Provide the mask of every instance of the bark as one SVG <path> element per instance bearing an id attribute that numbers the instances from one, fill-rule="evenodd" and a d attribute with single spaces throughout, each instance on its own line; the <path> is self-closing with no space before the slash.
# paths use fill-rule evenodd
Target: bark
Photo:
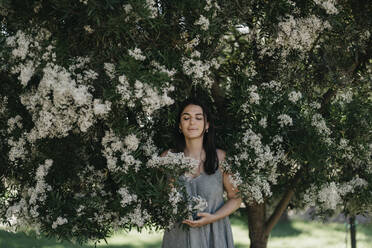
<path id="1" fill-rule="evenodd" d="M 267 246 L 269 236 L 273 228 L 278 222 L 280 218 L 287 208 L 289 203 L 293 196 L 295 192 L 295 187 L 299 182 L 301 178 L 302 173 L 303 172 L 299 171 L 294 178 L 289 188 L 280 201 L 276 207 L 274 211 L 266 221 L 266 212 L 265 203 L 258 204 L 254 204 L 250 205 L 246 203 L 247 208 L 249 235 L 251 243 L 250 248 L 266 248 Z"/>
<path id="2" fill-rule="evenodd" d="M 266 248 L 267 246 L 268 239 L 268 235 L 265 234 L 265 222 L 266 218 L 265 211 L 265 203 L 261 203 L 263 204 L 258 204 L 250 205 L 246 204 L 247 208 L 248 219 L 249 235 L 251 243 L 250 248 Z"/>
<path id="3" fill-rule="evenodd" d="M 293 180 L 293 182 L 290 187 L 284 195 L 269 218 L 265 224 L 265 235 L 269 236 L 269 235 L 273 228 L 277 223 L 282 215 L 286 210 L 295 192 L 295 190 L 294 190 L 296 186 L 299 182 L 301 178 L 302 172 L 303 171 L 299 171 L 296 175 Z"/>
<path id="4" fill-rule="evenodd" d="M 350 226 L 351 248 L 356 248 L 356 229 L 355 216 L 351 216 L 349 219 Z"/>

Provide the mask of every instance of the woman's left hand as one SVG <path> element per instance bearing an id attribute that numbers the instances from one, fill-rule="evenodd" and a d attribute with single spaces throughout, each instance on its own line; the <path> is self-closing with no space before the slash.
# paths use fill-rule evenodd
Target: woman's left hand
<path id="1" fill-rule="evenodd" d="M 214 215 L 209 213 L 203 212 L 199 213 L 196 215 L 202 218 L 199 219 L 197 220 L 184 220 L 182 223 L 189 225 L 191 227 L 200 227 L 211 223 L 214 222 Z"/>

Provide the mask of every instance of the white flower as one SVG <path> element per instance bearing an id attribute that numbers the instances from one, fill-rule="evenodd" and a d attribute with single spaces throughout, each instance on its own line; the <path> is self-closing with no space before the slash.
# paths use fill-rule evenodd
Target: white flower
<path id="1" fill-rule="evenodd" d="M 117 191 L 119 195 L 120 195 L 122 200 L 121 199 L 120 203 L 123 208 L 127 206 L 128 206 L 128 204 L 132 202 L 136 202 L 137 200 L 137 195 L 135 194 L 130 194 L 127 188 L 126 187 L 122 187 Z"/>
<path id="2" fill-rule="evenodd" d="M 335 6 L 336 1 L 334 0 L 314 0 L 315 3 L 322 6 L 326 11 L 328 15 L 329 13 L 330 15 L 334 14 L 338 14 L 339 12 L 339 11 Z"/>
<path id="3" fill-rule="evenodd" d="M 301 92 L 300 92 L 293 91 L 289 93 L 288 96 L 289 101 L 294 102 L 292 103 L 296 103 L 300 98 L 301 100 L 302 96 Z"/>
<path id="4" fill-rule="evenodd" d="M 321 114 L 314 114 L 312 120 L 312 126 L 316 127 L 318 132 L 323 135 L 325 136 L 329 136 L 331 134 L 331 130 L 328 128 L 324 119 Z"/>
<path id="5" fill-rule="evenodd" d="M 323 21 L 316 16 L 313 15 L 305 18 L 296 18 L 296 19 L 292 16 L 287 17 L 286 19 L 278 24 L 279 29 L 278 36 L 276 40 L 276 44 L 283 47 L 283 56 L 287 56 L 291 48 L 300 51 L 305 52 L 310 49 L 317 38 L 319 33 L 326 29 L 331 27 L 327 21 Z"/>
<path id="6" fill-rule="evenodd" d="M 47 175 L 48 171 L 52 165 L 53 161 L 54 160 L 48 159 L 46 159 L 44 164 L 41 164 L 38 168 L 36 172 L 36 183 L 35 187 L 30 187 L 28 190 L 28 195 L 30 196 L 29 203 L 31 205 L 36 204 L 37 200 L 42 202 L 46 200 L 46 192 L 52 190 L 51 186 L 46 183 L 45 180 L 45 176 Z"/>
<path id="7" fill-rule="evenodd" d="M 186 43 L 185 46 L 186 50 L 194 50 L 194 49 L 200 42 L 200 38 L 198 35 L 197 37 Z M 185 38 L 184 38 L 185 40 L 187 39 Z M 187 38 L 187 35 L 186 36 Z"/>
<path id="8" fill-rule="evenodd" d="M 247 34 L 251 31 L 250 30 L 248 26 L 239 25 L 237 26 L 236 27 L 237 31 L 241 33 L 242 34 Z"/>
<path id="9" fill-rule="evenodd" d="M 277 91 L 281 89 L 281 83 L 273 80 L 268 83 L 262 83 L 261 86 L 265 88 L 271 89 L 275 91 Z"/>
<path id="10" fill-rule="evenodd" d="M 115 76 L 115 68 L 114 64 L 110 63 L 104 63 L 104 69 L 106 73 L 109 77 L 111 79 L 113 79 Z"/>
<path id="11" fill-rule="evenodd" d="M 205 210 L 208 206 L 208 202 L 203 198 L 199 195 L 197 196 L 192 196 L 193 207 L 193 211 L 194 210 L 198 212 L 202 212 L 205 211 Z"/>
<path id="12" fill-rule="evenodd" d="M 9 118 L 7 123 L 8 125 L 8 127 L 7 132 L 10 133 L 17 127 L 20 129 L 24 126 L 23 125 L 21 121 L 22 121 L 22 117 L 18 115 L 13 118 Z"/>
<path id="13" fill-rule="evenodd" d="M 20 69 L 19 67 L 20 74 L 18 78 L 21 82 L 22 86 L 27 86 L 27 84 L 33 75 L 35 71 L 35 67 L 34 63 L 30 60 L 25 64 L 20 65 Z"/>
<path id="14" fill-rule="evenodd" d="M 128 50 L 128 54 L 135 59 L 140 61 L 144 61 L 146 58 L 143 54 L 141 50 L 142 49 L 136 48 L 132 50 L 130 49 Z"/>
<path id="15" fill-rule="evenodd" d="M 130 14 L 129 13 L 133 8 L 130 4 L 127 4 L 123 5 L 123 8 L 126 14 Z"/>
<path id="16" fill-rule="evenodd" d="M 17 47 L 12 50 L 12 55 L 16 58 L 21 58 L 22 60 L 26 58 L 26 57 L 29 53 L 29 49 L 31 41 L 28 36 L 27 38 L 25 33 L 24 33 L 20 30 L 18 30 L 15 36 L 8 37 L 6 40 L 7 45 L 11 46 L 12 47 Z"/>
<path id="17" fill-rule="evenodd" d="M 126 137 L 124 141 L 124 142 L 128 149 L 133 151 L 137 150 L 139 143 L 139 141 L 135 134 L 131 134 L 127 136 Z"/>
<path id="18" fill-rule="evenodd" d="M 56 221 L 53 222 L 52 227 L 54 229 L 56 229 L 58 226 L 68 223 L 68 220 L 66 218 L 58 217 Z"/>
<path id="19" fill-rule="evenodd" d="M 336 100 L 342 102 L 350 103 L 352 101 L 354 93 L 353 95 L 353 93 L 350 89 L 346 89 L 348 90 L 341 91 L 340 90 L 336 96 Z"/>
<path id="20" fill-rule="evenodd" d="M 122 103 L 126 103 L 129 99 L 130 100 L 132 94 L 131 94 L 129 82 L 126 76 L 125 75 L 121 75 L 120 77 L 119 75 L 119 82 L 121 83 L 116 86 L 116 91 L 120 94 Z"/>
<path id="21" fill-rule="evenodd" d="M 265 117 L 261 118 L 261 120 L 259 121 L 259 125 L 263 127 L 264 128 L 268 127 L 267 126 L 267 117 Z"/>
<path id="22" fill-rule="evenodd" d="M 277 117 L 279 121 L 279 123 L 281 127 L 288 126 L 292 126 L 293 124 L 292 119 L 289 115 L 283 114 L 282 114 Z"/>
<path id="23" fill-rule="evenodd" d="M 145 223 L 150 217 L 146 210 L 145 209 L 141 211 L 141 206 L 139 203 L 136 208 L 135 208 L 133 212 L 129 213 L 128 217 L 131 221 L 131 222 L 139 227 L 142 227 Z"/>
<path id="24" fill-rule="evenodd" d="M 259 104 L 260 96 L 259 97 L 258 93 L 254 92 L 250 92 L 249 96 L 250 98 L 249 97 L 249 102 L 252 104 Z"/>
<path id="25" fill-rule="evenodd" d="M 309 104 L 311 108 L 316 109 L 320 109 L 321 108 L 321 104 L 317 102 L 313 102 Z"/>
<path id="26" fill-rule="evenodd" d="M 172 207 L 172 212 L 173 214 L 177 214 L 178 210 L 177 204 L 183 200 L 182 194 L 181 193 L 177 191 L 177 189 L 173 187 L 171 190 L 171 192 L 169 194 L 169 202 L 171 203 Z"/>
<path id="27" fill-rule="evenodd" d="M 158 16 L 158 12 L 157 3 L 156 4 L 155 0 L 146 0 L 146 5 L 147 7 L 150 11 L 150 18 L 154 18 Z"/>
<path id="28" fill-rule="evenodd" d="M 46 161 L 45 159 L 45 163 L 44 165 L 40 165 L 37 170 L 36 173 L 36 179 L 39 180 L 44 180 L 42 179 L 46 176 L 49 169 L 52 165 L 53 164 L 53 160 L 49 159 L 47 159 Z"/>
<path id="29" fill-rule="evenodd" d="M 230 182 L 233 186 L 233 188 L 237 189 L 239 185 L 240 186 L 243 182 L 242 179 L 239 173 L 240 172 L 237 172 L 232 175 L 230 173 L 229 178 L 228 176 Z"/>
<path id="30" fill-rule="evenodd" d="M 18 160 L 24 160 L 28 154 L 26 147 L 25 149 L 26 141 L 24 137 L 21 137 L 16 141 L 12 139 L 8 139 L 8 144 L 10 148 L 8 155 L 9 160 L 13 162 L 14 164 L 18 164 L 19 163 Z"/>
<path id="31" fill-rule="evenodd" d="M 174 69 L 170 70 L 166 69 L 166 67 L 161 65 L 155 61 L 151 61 L 151 65 L 158 69 L 160 71 L 167 74 L 170 78 L 173 78 L 174 74 L 175 76 L 176 70 Z"/>
<path id="32" fill-rule="evenodd" d="M 104 116 L 108 114 L 110 112 L 111 108 L 111 102 L 107 101 L 105 101 L 104 105 L 100 99 L 95 99 L 93 104 L 93 108 L 94 114 L 100 116 Z"/>
<path id="33" fill-rule="evenodd" d="M 337 206 L 340 202 L 341 204 L 341 198 L 338 192 L 337 186 L 334 181 L 322 187 L 318 194 L 318 200 L 322 203 L 324 208 L 327 209 L 332 209 L 332 210 L 336 209 Z"/>
<path id="34" fill-rule="evenodd" d="M 208 61 L 209 62 L 204 62 L 200 60 L 196 60 L 196 58 L 200 58 L 197 56 L 200 56 L 200 52 L 196 50 L 191 54 L 191 58 L 183 58 L 182 60 L 183 66 L 183 70 L 185 74 L 192 77 L 194 82 L 204 84 L 207 88 L 211 88 L 214 82 L 211 78 L 211 73 L 210 69 L 212 65 L 212 63 Z"/>
<path id="35" fill-rule="evenodd" d="M 208 18 L 207 18 L 202 15 L 201 15 L 197 21 L 196 20 L 194 24 L 196 25 L 200 25 L 202 30 L 206 31 L 207 29 L 208 31 L 209 25 L 210 23 Z"/>
<path id="36" fill-rule="evenodd" d="M 91 27 L 90 25 L 86 25 L 85 24 L 84 29 L 87 33 L 92 34 L 94 31 Z"/>

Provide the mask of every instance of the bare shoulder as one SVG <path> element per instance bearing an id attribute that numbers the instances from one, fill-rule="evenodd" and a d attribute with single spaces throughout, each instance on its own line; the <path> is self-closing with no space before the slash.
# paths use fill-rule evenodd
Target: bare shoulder
<path id="1" fill-rule="evenodd" d="M 221 173 L 225 174 L 224 172 L 225 170 L 223 164 L 224 160 L 225 162 L 226 152 L 224 150 L 220 149 L 216 149 L 216 151 L 218 159 L 218 169 L 219 169 Z"/>
<path id="2" fill-rule="evenodd" d="M 220 149 L 216 149 L 218 159 L 219 163 L 220 163 L 224 161 L 226 156 L 226 152 L 224 150 Z"/>

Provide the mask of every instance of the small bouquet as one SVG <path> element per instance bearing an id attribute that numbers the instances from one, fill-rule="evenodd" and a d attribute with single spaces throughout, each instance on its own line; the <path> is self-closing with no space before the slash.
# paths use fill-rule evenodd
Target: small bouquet
<path id="1" fill-rule="evenodd" d="M 199 165 L 199 160 L 194 159 L 190 157 L 186 157 L 183 152 L 179 153 L 174 153 L 170 151 L 168 151 L 167 155 L 163 157 L 156 156 L 151 158 L 147 163 L 147 166 L 151 168 L 160 168 L 164 170 L 168 169 L 172 170 L 180 176 L 184 174 L 188 175 L 194 172 L 195 168 Z"/>
<path id="2" fill-rule="evenodd" d="M 153 173 L 159 173 L 159 183 L 158 187 L 163 187 L 164 194 L 160 195 L 153 195 L 157 199 L 152 199 L 152 203 L 156 202 L 161 203 L 153 208 L 161 208 L 162 215 L 167 217 L 167 219 L 162 219 L 167 228 L 172 227 L 175 223 L 179 223 L 183 220 L 188 219 L 197 219 L 196 214 L 206 209 L 207 205 L 206 200 L 199 196 L 191 196 L 187 193 L 183 179 L 189 180 L 195 173 L 195 169 L 198 169 L 199 161 L 184 155 L 184 153 L 174 153 L 169 151 L 166 156 L 162 157 L 156 156 L 152 157 L 147 163 L 147 167 L 155 169 Z"/>
<path id="3" fill-rule="evenodd" d="M 199 195 L 197 196 L 192 196 L 191 199 L 191 203 L 189 206 L 191 209 L 188 210 L 193 214 L 187 219 L 197 220 L 201 218 L 198 215 L 197 217 L 197 213 L 205 211 L 205 210 L 208 206 L 207 200 L 203 198 Z"/>

